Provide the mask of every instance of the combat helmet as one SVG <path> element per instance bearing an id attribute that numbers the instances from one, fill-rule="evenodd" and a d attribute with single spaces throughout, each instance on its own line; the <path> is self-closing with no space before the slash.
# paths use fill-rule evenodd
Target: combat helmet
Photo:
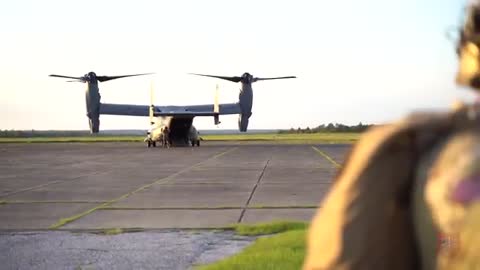
<path id="1" fill-rule="evenodd" d="M 460 29 L 460 35 L 457 46 L 457 53 L 459 60 L 459 67 L 456 79 L 457 84 L 471 87 L 480 91 L 480 1 L 474 1 L 467 7 L 466 14 L 463 26 Z"/>

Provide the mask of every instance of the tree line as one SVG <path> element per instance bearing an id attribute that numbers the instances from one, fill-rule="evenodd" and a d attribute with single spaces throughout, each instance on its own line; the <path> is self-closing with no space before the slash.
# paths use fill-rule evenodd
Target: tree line
<path id="1" fill-rule="evenodd" d="M 73 130 L 69 131 L 51 130 L 52 131 L 44 130 L 39 131 L 37 130 L 0 130 L 0 137 L 9 138 L 17 138 L 40 137 L 73 137 L 86 136 L 90 135 L 89 131 L 81 130 Z"/>
<path id="2" fill-rule="evenodd" d="M 9 138 L 45 137 L 69 137 L 88 136 L 92 134 L 87 130 L 14 130 L 0 130 L 0 137 Z M 277 132 L 281 134 L 298 133 L 311 133 L 334 132 L 350 132 L 355 133 L 362 132 L 374 125 L 370 124 L 364 124 L 360 123 L 356 125 L 351 126 L 338 123 L 330 123 L 328 124 L 323 124 L 313 128 L 308 127 L 304 128 L 292 128 L 284 130 L 280 130 Z M 99 134 L 95 134 L 95 136 L 122 136 L 143 135 L 142 131 L 134 130 L 133 131 L 115 132 L 116 131 L 104 132 Z"/>
<path id="3" fill-rule="evenodd" d="M 287 130 L 280 130 L 279 133 L 284 134 L 295 133 L 293 134 L 304 133 L 311 133 L 334 132 L 348 132 L 357 133 L 362 132 L 373 126 L 373 124 L 364 124 L 360 122 L 359 124 L 350 126 L 339 123 L 335 123 L 323 124 L 313 128 L 308 127 L 304 128 L 291 128 Z"/>

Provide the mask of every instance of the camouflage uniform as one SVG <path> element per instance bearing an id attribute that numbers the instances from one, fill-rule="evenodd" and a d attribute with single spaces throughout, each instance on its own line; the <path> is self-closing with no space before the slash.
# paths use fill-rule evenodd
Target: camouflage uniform
<path id="1" fill-rule="evenodd" d="M 365 133 L 354 147 L 312 223 L 308 237 L 308 250 L 303 269 L 480 269 L 480 169 L 480 105 L 463 105 L 448 113 L 417 113 L 395 123 L 374 128 Z M 469 12 L 457 51 L 460 59 L 457 83 L 480 89 L 480 5 L 475 4 Z"/>
<path id="2" fill-rule="evenodd" d="M 461 229 L 467 207 L 456 198 L 452 199 L 453 193 L 461 180 L 474 179 L 480 168 L 480 107 L 463 107 L 453 112 L 441 114 L 435 113 L 415 114 L 394 124 L 374 128 L 363 135 L 360 141 L 353 149 L 330 192 L 323 202 L 323 206 L 314 219 L 309 234 L 309 249 L 303 269 L 435 269 L 437 254 L 440 250 L 440 240 L 447 239 L 454 241 Z"/>

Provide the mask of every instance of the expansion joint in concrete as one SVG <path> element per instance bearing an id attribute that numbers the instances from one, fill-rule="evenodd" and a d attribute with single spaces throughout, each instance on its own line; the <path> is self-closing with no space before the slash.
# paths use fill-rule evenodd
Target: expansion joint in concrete
<path id="1" fill-rule="evenodd" d="M 238 223 L 241 223 L 243 219 L 245 213 L 249 206 L 250 202 L 253 197 L 255 192 L 263 177 L 267 167 L 269 163 L 271 158 L 269 158 L 265 164 L 261 173 L 258 178 L 256 183 L 252 190 L 246 203 L 242 210 L 242 211 L 238 220 Z"/>

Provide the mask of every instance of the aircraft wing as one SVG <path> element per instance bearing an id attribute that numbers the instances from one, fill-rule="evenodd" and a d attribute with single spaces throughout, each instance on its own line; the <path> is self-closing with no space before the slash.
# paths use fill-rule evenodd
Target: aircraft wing
<path id="1" fill-rule="evenodd" d="M 234 114 L 241 114 L 240 104 L 236 103 L 230 103 L 228 104 L 219 104 L 219 110 L 217 114 L 214 110 L 214 104 L 200 105 L 174 106 L 155 106 L 154 111 L 154 116 L 182 116 L 186 117 L 205 116 L 225 115 Z M 147 116 L 149 116 L 149 106 L 147 105 L 112 104 L 101 103 L 100 106 L 100 114 L 113 115 Z"/>

